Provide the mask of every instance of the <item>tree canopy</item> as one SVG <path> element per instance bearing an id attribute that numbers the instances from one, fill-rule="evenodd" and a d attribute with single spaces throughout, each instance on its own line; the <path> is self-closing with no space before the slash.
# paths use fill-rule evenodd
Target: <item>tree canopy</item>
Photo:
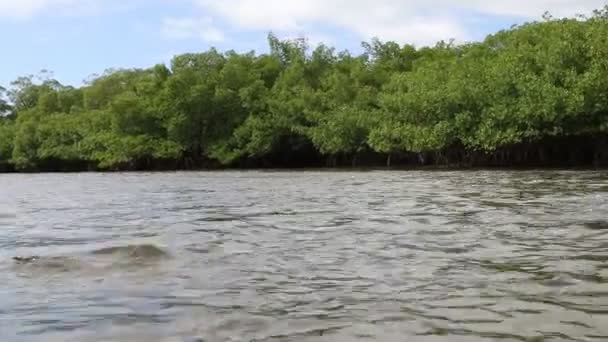
<path id="1" fill-rule="evenodd" d="M 557 19 L 547 16 L 542 20 L 515 26 L 488 36 L 483 41 L 464 44 L 445 42 L 423 48 L 375 39 L 363 44 L 363 52 L 357 55 L 322 45 L 311 48 L 305 39 L 283 40 L 269 34 L 269 52 L 265 54 L 209 51 L 175 56 L 169 66 L 157 65 L 150 68 L 109 70 L 80 87 L 64 86 L 45 73 L 37 78 L 30 76 L 18 78 L 7 89 L 0 87 L 0 169 L 11 167 L 18 170 L 61 169 L 133 169 L 194 167 L 245 164 L 249 161 L 291 162 L 311 158 L 318 160 L 347 157 L 355 161 L 358 155 L 416 155 L 416 162 L 425 162 L 430 155 L 435 162 L 470 161 L 479 156 L 525 159 L 532 155 L 541 160 L 549 153 L 558 154 L 565 148 L 570 154 L 591 153 L 589 160 L 607 160 L 608 153 L 608 6 L 587 17 Z"/>

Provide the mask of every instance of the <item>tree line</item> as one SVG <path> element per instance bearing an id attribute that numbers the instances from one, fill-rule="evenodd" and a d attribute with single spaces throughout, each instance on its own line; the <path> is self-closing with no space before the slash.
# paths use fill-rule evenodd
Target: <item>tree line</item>
<path id="1" fill-rule="evenodd" d="M 160 64 L 150 68 L 108 70 L 80 87 L 64 86 L 48 75 L 20 77 L 7 88 L 0 87 L 0 170 L 123 170 L 216 167 L 383 165 L 587 165 L 600 165 L 608 162 L 608 6 L 586 17 L 558 19 L 545 16 L 543 20 L 525 23 L 487 36 L 483 41 L 464 44 L 443 41 L 427 48 L 374 40 L 364 43 L 360 55 L 322 45 L 311 48 L 304 39 L 281 40 L 270 33 L 268 54 L 225 52 L 214 50 L 175 56 L 169 66 Z"/>

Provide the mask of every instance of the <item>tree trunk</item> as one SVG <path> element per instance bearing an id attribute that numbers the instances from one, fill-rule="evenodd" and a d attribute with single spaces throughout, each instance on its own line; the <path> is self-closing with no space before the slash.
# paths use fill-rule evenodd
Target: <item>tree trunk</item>
<path id="1" fill-rule="evenodd" d="M 328 156 L 328 160 L 327 163 L 329 167 L 333 167 L 335 168 L 337 164 L 337 159 L 336 155 L 331 154 L 333 155 Z"/>
<path id="2" fill-rule="evenodd" d="M 418 153 L 418 159 L 421 165 L 425 165 L 425 158 L 423 153 Z"/>
<path id="3" fill-rule="evenodd" d="M 546 158 L 546 154 L 544 150 L 543 146 L 540 146 L 538 150 L 538 157 L 541 164 L 545 164 Z"/>

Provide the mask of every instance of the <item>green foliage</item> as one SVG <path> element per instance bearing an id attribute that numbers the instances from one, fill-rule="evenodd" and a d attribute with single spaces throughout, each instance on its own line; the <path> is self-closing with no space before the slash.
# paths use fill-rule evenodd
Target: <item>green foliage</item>
<path id="1" fill-rule="evenodd" d="M 307 144 L 323 155 L 353 155 L 366 151 L 385 153 L 404 152 L 440 152 L 454 146 L 462 146 L 466 149 L 492 151 L 511 144 L 532 142 L 556 136 L 608 134 L 608 6 L 585 18 L 555 19 L 547 15 L 543 21 L 526 23 L 491 35 L 481 42 L 457 45 L 452 42 L 439 42 L 435 46 L 419 48 L 376 39 L 363 44 L 364 54 L 354 55 L 322 45 L 312 48 L 305 39 L 281 40 L 272 34 L 268 36 L 269 53 L 264 54 L 209 51 L 175 56 L 170 67 L 158 65 L 148 69 L 109 70 L 79 88 L 67 87 L 50 78 L 48 73 L 20 78 L 13 82 L 9 91 L 0 88 L 0 163 L 12 163 L 19 169 L 35 169 L 49 161 L 84 162 L 101 169 L 133 168 L 137 165 L 148 165 L 153 161 L 174 161 L 189 165 L 199 165 L 211 159 L 225 165 L 247 158 L 263 158 L 285 152 L 292 153 Z"/>
<path id="2" fill-rule="evenodd" d="M 61 114 L 54 114 L 43 117 L 38 123 L 36 135 L 40 143 L 37 147 L 36 155 L 36 159 L 40 160 L 49 159 L 55 159 L 71 161 L 72 160 L 82 160 L 86 158 L 82 152 L 80 144 L 82 140 L 82 132 L 78 128 L 78 117 L 73 115 L 59 113 Z"/>
<path id="3" fill-rule="evenodd" d="M 12 161 L 18 169 L 27 169 L 35 167 L 38 161 L 37 154 L 38 147 L 40 142 L 38 136 L 38 125 L 34 118 L 27 118 L 21 120 L 17 123 L 13 147 L 12 157 Z"/>
<path id="4" fill-rule="evenodd" d="M 6 97 L 7 96 L 6 91 L 6 89 L 0 86 L 0 117 L 8 116 L 12 108 L 9 104 Z"/>
<path id="5" fill-rule="evenodd" d="M 369 117 L 371 113 L 352 107 L 343 107 L 324 114 L 317 113 L 317 124 L 307 130 L 308 135 L 313 143 L 321 153 L 328 154 L 348 153 L 359 152 L 365 149 L 369 132 Z"/>
<path id="6" fill-rule="evenodd" d="M 14 140 L 15 128 L 14 122 L 4 119 L 0 119 L 0 164 L 4 163 L 8 163 L 12 157 L 13 148 Z"/>

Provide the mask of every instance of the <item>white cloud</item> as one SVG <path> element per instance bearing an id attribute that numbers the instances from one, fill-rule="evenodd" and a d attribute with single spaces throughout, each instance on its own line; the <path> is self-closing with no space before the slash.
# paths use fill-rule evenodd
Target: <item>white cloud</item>
<path id="1" fill-rule="evenodd" d="M 224 41 L 224 36 L 223 32 L 214 26 L 212 18 L 166 18 L 163 20 L 162 33 L 166 38 L 182 40 L 187 39 L 200 39 L 204 41 L 211 42 Z"/>
<path id="2" fill-rule="evenodd" d="M 164 20 L 162 30 L 164 36 L 175 39 L 201 39 L 207 41 L 220 41 L 225 39 L 224 34 L 210 18 L 230 25 L 230 30 L 252 30 L 273 31 L 285 36 L 309 36 L 311 40 L 336 41 L 340 38 L 332 35 L 332 29 L 347 32 L 365 40 L 374 37 L 418 44 L 427 44 L 454 38 L 460 41 L 472 39 L 475 35 L 468 14 L 482 15 L 515 16 L 523 18 L 538 18 L 547 10 L 556 16 L 569 16 L 579 13 L 587 13 L 606 4 L 606 0 L 373 0 L 185 0 L 196 4 L 202 15 L 183 18 L 168 18 Z M 152 2 L 163 3 L 169 7 L 175 4 L 174 0 L 0 0 L 0 18 L 30 18 L 39 14 L 52 15 L 80 15 L 127 7 L 131 10 L 148 6 Z M 455 15 L 453 9 L 460 10 Z"/>
<path id="3" fill-rule="evenodd" d="M 0 0 L 0 16 L 21 18 L 28 17 L 42 10 L 51 6 L 58 5 L 64 5 L 69 4 L 75 2 L 72 0 Z"/>
<path id="4" fill-rule="evenodd" d="M 418 44 L 427 44 L 452 38 L 462 41 L 471 39 L 472 35 L 462 18 L 450 11 L 456 9 L 470 13 L 478 13 L 502 16 L 517 16 L 525 18 L 538 18 L 547 10 L 557 16 L 573 15 L 579 13 L 587 13 L 604 5 L 605 0 L 464 0 L 457 1 L 445 0 L 261 0 L 193 0 L 202 9 L 209 13 L 215 14 L 235 27 L 244 30 L 269 30 L 283 32 L 306 32 L 312 34 L 323 34 L 321 27 L 332 27 L 353 32 L 363 39 L 374 37 Z"/>
<path id="5" fill-rule="evenodd" d="M 593 10 L 602 7 L 607 4 L 605 0 L 511 0 L 507 1 L 493 0 L 462 0 L 462 7 L 473 9 L 482 12 L 500 15 L 512 15 L 533 18 L 540 17 L 543 13 L 547 11 L 556 16 L 572 16 L 576 14 L 587 14 Z M 448 5 L 451 1 L 443 0 Z"/>
<path id="6" fill-rule="evenodd" d="M 32 18 L 39 15 L 56 16 L 65 16 L 69 17 L 89 15 L 95 15 L 112 11 L 117 12 L 131 10 L 140 5 L 143 0 L 0 0 L 0 18 L 8 18 L 24 20 Z"/>

